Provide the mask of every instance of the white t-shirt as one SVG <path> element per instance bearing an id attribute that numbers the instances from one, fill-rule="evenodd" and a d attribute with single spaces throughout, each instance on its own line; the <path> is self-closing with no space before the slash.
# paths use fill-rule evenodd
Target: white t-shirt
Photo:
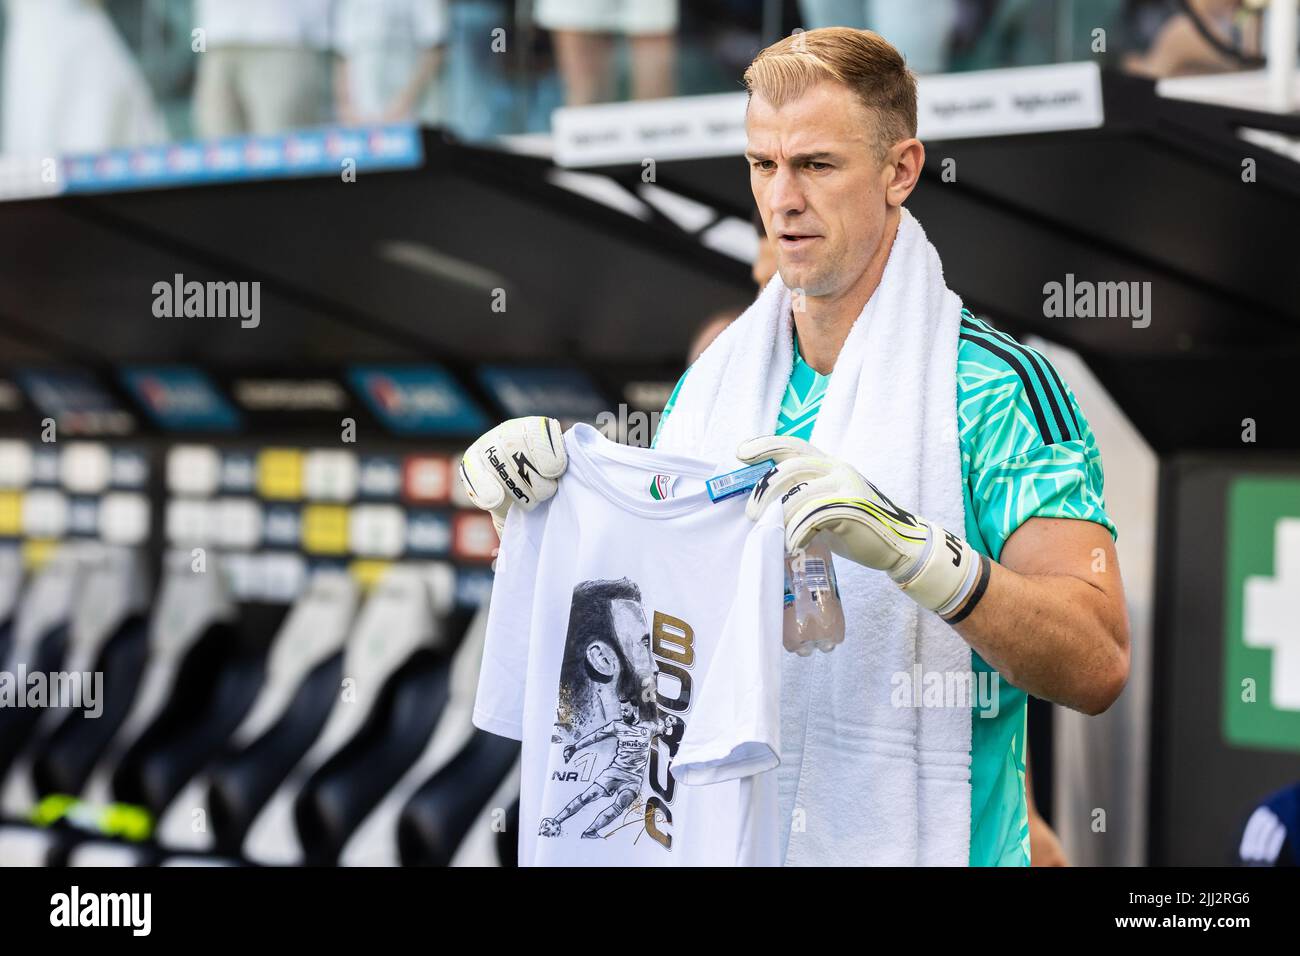
<path id="1" fill-rule="evenodd" d="M 564 435 L 569 466 L 554 497 L 529 513 L 513 508 L 506 523 L 491 601 L 474 725 L 522 741 L 520 865 L 780 865 L 776 773 L 778 759 L 784 540 L 779 508 L 755 524 L 744 515 L 744 495 L 713 503 L 704 482 L 718 472 L 705 461 L 612 443 L 589 425 L 579 424 Z"/>

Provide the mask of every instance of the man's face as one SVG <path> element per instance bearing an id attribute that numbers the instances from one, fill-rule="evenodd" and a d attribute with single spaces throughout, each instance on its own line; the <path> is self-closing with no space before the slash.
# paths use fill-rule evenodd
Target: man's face
<path id="1" fill-rule="evenodd" d="M 866 270 L 882 239 L 886 224 L 886 188 L 892 173 L 875 151 L 876 119 L 851 90 L 836 82 L 824 82 L 778 109 L 756 93 L 750 100 L 746 121 L 751 188 L 775 250 L 778 270 L 785 285 L 814 297 L 845 293 Z"/>
<path id="2" fill-rule="evenodd" d="M 644 610 L 639 602 L 625 599 L 617 599 L 611 602 L 611 613 L 614 631 L 624 658 L 632 672 L 631 676 L 639 689 L 653 682 L 654 668 L 650 647 L 650 634 Z"/>

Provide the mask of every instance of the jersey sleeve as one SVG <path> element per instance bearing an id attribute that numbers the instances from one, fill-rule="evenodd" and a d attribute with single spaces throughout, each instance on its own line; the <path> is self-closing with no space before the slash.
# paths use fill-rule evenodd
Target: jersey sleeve
<path id="1" fill-rule="evenodd" d="M 472 718 L 474 725 L 488 732 L 522 741 L 525 685 L 528 671 L 534 591 L 539 550 L 530 536 L 531 516 L 518 507 L 508 513 L 498 557 L 490 601 L 482 661 Z"/>
<path id="2" fill-rule="evenodd" d="M 779 763 L 780 743 L 779 724 L 784 574 L 784 536 L 781 509 L 770 508 L 750 532 L 740 557 L 739 585 L 702 686 L 697 707 L 689 720 L 671 768 L 674 779 L 687 786 L 709 784 L 755 775 L 775 768 Z"/>
<path id="3" fill-rule="evenodd" d="M 651 448 L 655 447 L 658 438 L 663 426 L 674 406 L 681 388 L 689 371 L 689 367 L 679 378 L 660 415 L 651 444 Z"/>
<path id="4" fill-rule="evenodd" d="M 980 538 L 990 557 L 997 560 L 1007 539 L 1027 520 L 1034 517 L 1082 519 L 1100 524 L 1117 538 L 1117 529 L 1105 510 L 1103 465 L 1096 440 L 1074 396 L 1046 357 L 964 312 L 958 363 L 958 420 L 968 502 Z"/>

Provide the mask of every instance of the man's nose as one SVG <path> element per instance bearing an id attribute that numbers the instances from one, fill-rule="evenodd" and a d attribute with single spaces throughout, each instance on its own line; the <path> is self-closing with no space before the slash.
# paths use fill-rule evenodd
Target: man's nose
<path id="1" fill-rule="evenodd" d="M 776 172 L 771 182 L 768 200 L 770 211 L 774 218 L 799 214 L 803 210 L 805 202 L 800 182 L 792 170 L 782 168 Z"/>

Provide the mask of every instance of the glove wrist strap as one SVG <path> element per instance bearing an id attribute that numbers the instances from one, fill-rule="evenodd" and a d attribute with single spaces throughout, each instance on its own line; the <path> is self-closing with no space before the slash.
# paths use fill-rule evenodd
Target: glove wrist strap
<path id="1" fill-rule="evenodd" d="M 928 524 L 927 542 L 921 556 L 908 571 L 894 579 L 901 589 L 920 605 L 943 616 L 951 613 L 961 606 L 980 580 L 980 557 L 965 540 L 936 525 Z"/>

